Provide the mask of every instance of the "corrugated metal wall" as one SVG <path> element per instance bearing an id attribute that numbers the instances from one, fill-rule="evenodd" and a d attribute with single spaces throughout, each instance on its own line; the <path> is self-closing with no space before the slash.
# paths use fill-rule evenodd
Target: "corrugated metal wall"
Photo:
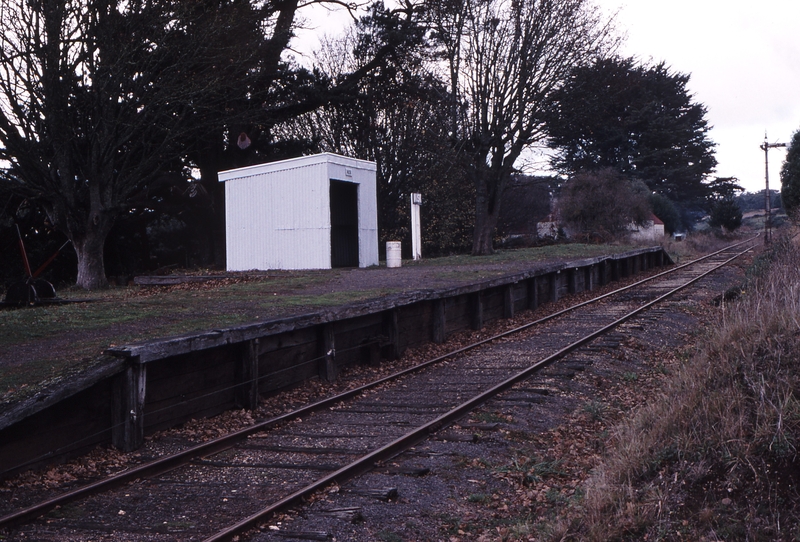
<path id="1" fill-rule="evenodd" d="M 234 271 L 257 269 L 325 269 L 331 267 L 331 231 L 330 180 L 335 179 L 358 184 L 359 244 L 359 266 L 378 265 L 377 236 L 377 208 L 374 164 L 329 154 L 324 154 L 228 171 L 220 173 L 220 180 L 226 183 L 226 216 L 227 270 Z"/>

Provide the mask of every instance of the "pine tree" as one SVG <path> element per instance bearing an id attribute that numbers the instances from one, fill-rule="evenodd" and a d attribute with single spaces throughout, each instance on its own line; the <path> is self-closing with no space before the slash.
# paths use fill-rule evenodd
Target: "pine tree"
<path id="1" fill-rule="evenodd" d="M 629 177 L 643 181 L 654 191 L 678 203 L 699 201 L 710 195 L 705 180 L 717 165 L 713 153 L 714 143 L 709 140 L 705 106 L 694 101 L 687 88 L 689 75 L 671 71 L 666 65 L 645 66 L 632 59 L 608 58 L 599 60 L 592 65 L 575 68 L 566 84 L 554 94 L 548 113 L 547 126 L 550 137 L 549 145 L 558 151 L 553 164 L 561 173 L 570 174 L 610 167 Z"/>
<path id="2" fill-rule="evenodd" d="M 785 161 L 781 170 L 781 197 L 783 206 L 789 216 L 797 220 L 800 204 L 800 129 L 793 136 L 788 149 Z"/>

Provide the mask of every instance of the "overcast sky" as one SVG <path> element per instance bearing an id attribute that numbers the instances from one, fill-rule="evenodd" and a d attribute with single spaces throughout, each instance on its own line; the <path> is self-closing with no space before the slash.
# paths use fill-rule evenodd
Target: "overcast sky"
<path id="1" fill-rule="evenodd" d="M 717 177 L 736 176 L 748 191 L 758 191 L 764 187 L 764 152 L 760 149 L 766 130 L 770 142 L 788 142 L 794 132 L 800 128 L 800 42 L 796 29 L 800 21 L 800 0 L 774 0 L 764 3 L 723 0 L 595 0 L 608 14 L 617 13 L 617 28 L 628 36 L 621 53 L 648 62 L 663 61 L 674 70 L 691 74 L 689 89 L 695 100 L 707 105 L 711 139 L 716 142 Z M 325 14 L 321 12 L 310 17 L 309 35 L 337 34 L 347 21 L 343 14 Z M 780 188 L 779 171 L 786 152 L 782 149 L 772 149 L 770 153 L 770 188 Z M 307 51 L 317 41 L 306 33 L 302 49 Z"/>
<path id="2" fill-rule="evenodd" d="M 668 2 L 648 0 L 597 0 L 609 12 L 617 12 L 618 27 L 627 33 L 623 54 L 654 62 L 663 60 L 674 69 L 691 75 L 689 87 L 696 100 L 708 107 L 707 119 L 713 127 L 709 135 L 717 144 L 717 176 L 736 176 L 750 192 L 764 188 L 764 154 L 760 147 L 766 130 L 770 142 L 789 142 L 792 134 L 800 128 L 800 42 L 797 28 L 800 21 L 800 0 L 773 0 L 765 3 L 715 0 L 672 0 Z M 770 188 L 779 189 L 779 171 L 785 156 L 784 149 L 770 150 Z"/>

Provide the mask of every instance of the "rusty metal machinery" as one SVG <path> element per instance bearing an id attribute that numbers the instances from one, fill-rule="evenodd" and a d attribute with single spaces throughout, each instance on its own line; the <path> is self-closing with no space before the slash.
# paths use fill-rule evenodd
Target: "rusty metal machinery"
<path id="1" fill-rule="evenodd" d="M 69 242 L 67 241 L 49 258 L 39 268 L 32 272 L 19 226 L 16 226 L 20 251 L 27 276 L 24 280 L 12 283 L 8 286 L 4 300 L 2 305 L 18 306 L 18 307 L 35 305 L 52 302 L 60 301 L 53 285 L 39 276 L 49 265 Z"/>

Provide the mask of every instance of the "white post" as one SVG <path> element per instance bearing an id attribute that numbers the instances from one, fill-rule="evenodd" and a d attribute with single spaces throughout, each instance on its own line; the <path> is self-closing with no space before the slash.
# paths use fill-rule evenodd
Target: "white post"
<path id="1" fill-rule="evenodd" d="M 412 245 L 412 251 L 413 259 L 417 260 L 421 259 L 421 233 L 420 208 L 422 201 L 421 194 L 417 193 L 411 193 L 411 223 Z"/>

